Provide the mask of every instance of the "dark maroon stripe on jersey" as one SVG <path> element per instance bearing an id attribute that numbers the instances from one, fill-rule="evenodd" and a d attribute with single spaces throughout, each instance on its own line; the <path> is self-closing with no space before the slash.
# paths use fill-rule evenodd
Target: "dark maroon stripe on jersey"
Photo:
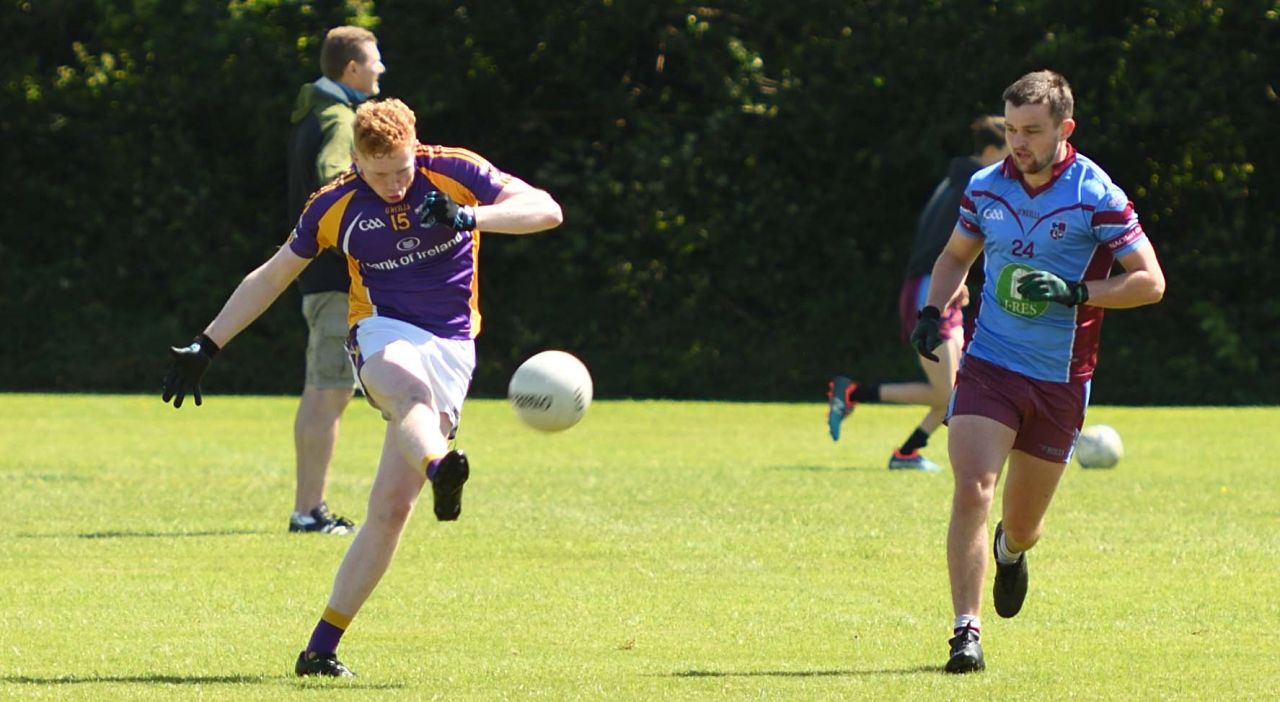
<path id="1" fill-rule="evenodd" d="M 1014 219 L 1020 229 L 1024 234 L 1027 230 L 1020 217 L 1016 208 L 1011 205 L 1007 200 L 993 192 L 984 190 L 982 191 L 973 191 L 974 197 L 987 197 L 1001 203 Z"/>
<path id="2" fill-rule="evenodd" d="M 1075 204 L 1068 206 L 1059 208 L 1048 213 L 1042 216 L 1034 222 L 1031 228 L 1033 230 L 1041 223 L 1047 219 L 1061 213 L 1073 210 L 1080 209 L 1090 211 L 1094 209 L 1092 206 L 1081 204 Z"/>
<path id="3" fill-rule="evenodd" d="M 1091 221 L 1091 226 L 1119 225 L 1128 223 L 1134 216 L 1132 204 L 1130 202 L 1123 211 L 1108 210 L 1095 213 Z"/>
<path id="4" fill-rule="evenodd" d="M 1089 306 L 1087 303 L 1076 307 L 1076 329 L 1073 341 L 1069 372 L 1069 379 L 1073 381 L 1086 381 L 1091 378 L 1097 363 L 1104 309 L 1100 307 Z M 1081 277 L 1084 282 L 1108 279 L 1114 260 L 1109 249 L 1099 245 Z"/>

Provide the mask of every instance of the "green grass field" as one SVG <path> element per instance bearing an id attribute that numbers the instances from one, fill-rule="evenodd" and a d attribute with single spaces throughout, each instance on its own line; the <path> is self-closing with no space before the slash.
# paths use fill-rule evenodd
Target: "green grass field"
<path id="1" fill-rule="evenodd" d="M 479 400 L 468 403 L 461 442 L 474 461 L 460 522 L 440 525 L 431 516 L 427 494 L 391 570 L 346 636 L 340 654 L 361 677 L 343 681 L 297 680 L 291 666 L 322 609 L 348 538 L 285 534 L 293 487 L 292 398 L 209 397 L 204 406 L 172 410 L 156 397 L 0 395 L 0 467 L 6 536 L 0 549 L 0 699 L 301 699 L 620 700 L 781 699 L 1275 699 L 1280 673 L 1280 436 L 1280 409 L 1094 408 L 1089 421 L 1111 424 L 1126 438 L 1127 458 L 1113 471 L 1070 470 L 1049 514 L 1046 535 L 1031 556 L 1031 594 L 1017 619 L 998 620 L 987 598 L 983 628 L 988 671 L 959 678 L 942 674 L 951 617 L 943 546 L 950 498 L 950 474 L 890 474 L 887 456 L 922 414 L 917 408 L 860 407 L 838 445 L 825 436 L 824 405 L 599 401 L 578 428 L 556 436 L 522 428 L 503 401 Z M 382 435 L 382 420 L 363 403 L 353 403 L 346 416 L 329 501 L 340 512 L 361 519 Z M 945 464 L 945 432 L 926 453 Z"/>

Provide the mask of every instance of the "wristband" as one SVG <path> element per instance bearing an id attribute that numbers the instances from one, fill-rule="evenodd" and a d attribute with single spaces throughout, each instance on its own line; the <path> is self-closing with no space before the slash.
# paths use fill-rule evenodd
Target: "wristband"
<path id="1" fill-rule="evenodd" d="M 211 359 L 216 356 L 220 349 L 218 345 L 209 337 L 205 333 L 200 333 L 194 338 L 194 343 L 199 345 L 202 351 Z"/>
<path id="2" fill-rule="evenodd" d="M 457 221 L 460 230 L 468 231 L 476 229 L 476 219 L 473 206 L 459 206 Z"/>
<path id="3" fill-rule="evenodd" d="M 1072 283 L 1070 286 L 1073 302 L 1071 306 L 1078 306 L 1083 304 L 1089 300 L 1089 290 L 1084 282 L 1079 283 Z"/>
<path id="4" fill-rule="evenodd" d="M 937 307 L 930 305 L 919 310 L 917 317 L 919 319 L 925 319 L 940 320 L 940 311 Z"/>

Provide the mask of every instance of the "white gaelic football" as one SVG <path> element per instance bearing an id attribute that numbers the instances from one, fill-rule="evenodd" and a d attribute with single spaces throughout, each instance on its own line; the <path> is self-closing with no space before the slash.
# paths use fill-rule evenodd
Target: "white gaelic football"
<path id="1" fill-rule="evenodd" d="M 1110 426 L 1098 424 L 1085 427 L 1080 433 L 1075 453 L 1077 460 L 1083 468 L 1113 468 L 1123 456 L 1124 451 L 1122 441 L 1118 432 Z"/>
<path id="2" fill-rule="evenodd" d="M 574 356 L 564 351 L 542 351 L 531 357 L 518 367 L 509 383 L 508 398 L 518 417 L 528 425 L 541 431 L 554 432 L 566 430 L 579 422 L 592 401 L 593 383 L 587 368 Z"/>

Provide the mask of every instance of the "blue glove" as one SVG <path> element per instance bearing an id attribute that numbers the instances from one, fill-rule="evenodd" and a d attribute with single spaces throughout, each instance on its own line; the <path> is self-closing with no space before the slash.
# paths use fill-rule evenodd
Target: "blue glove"
<path id="1" fill-rule="evenodd" d="M 180 408 L 188 391 L 192 391 L 196 406 L 202 405 L 202 397 L 200 383 L 202 377 L 219 349 L 216 343 L 202 333 L 195 338 L 191 344 L 186 347 L 171 347 L 170 352 L 173 358 L 173 365 L 163 380 L 163 392 L 162 399 L 167 403 L 172 399 L 175 408 Z"/>
<path id="2" fill-rule="evenodd" d="M 927 306 L 919 311 L 916 325 L 910 335 L 910 343 L 922 357 L 938 363 L 939 359 L 932 351 L 942 344 L 940 333 L 940 310 L 933 306 Z"/>
<path id="3" fill-rule="evenodd" d="M 1084 283 L 1068 283 L 1058 276 L 1048 271 L 1036 270 L 1023 275 L 1017 284 L 1017 292 L 1027 300 L 1036 301 L 1048 301 L 1071 307 L 1082 304 L 1088 300 L 1088 290 Z"/>
<path id="4" fill-rule="evenodd" d="M 455 202 L 445 193 L 438 191 L 431 191 L 426 196 L 424 200 L 415 210 L 423 227 L 429 227 L 440 224 L 456 231 L 469 231 L 474 229 L 476 225 L 474 210 L 471 206 L 460 205 Z"/>

